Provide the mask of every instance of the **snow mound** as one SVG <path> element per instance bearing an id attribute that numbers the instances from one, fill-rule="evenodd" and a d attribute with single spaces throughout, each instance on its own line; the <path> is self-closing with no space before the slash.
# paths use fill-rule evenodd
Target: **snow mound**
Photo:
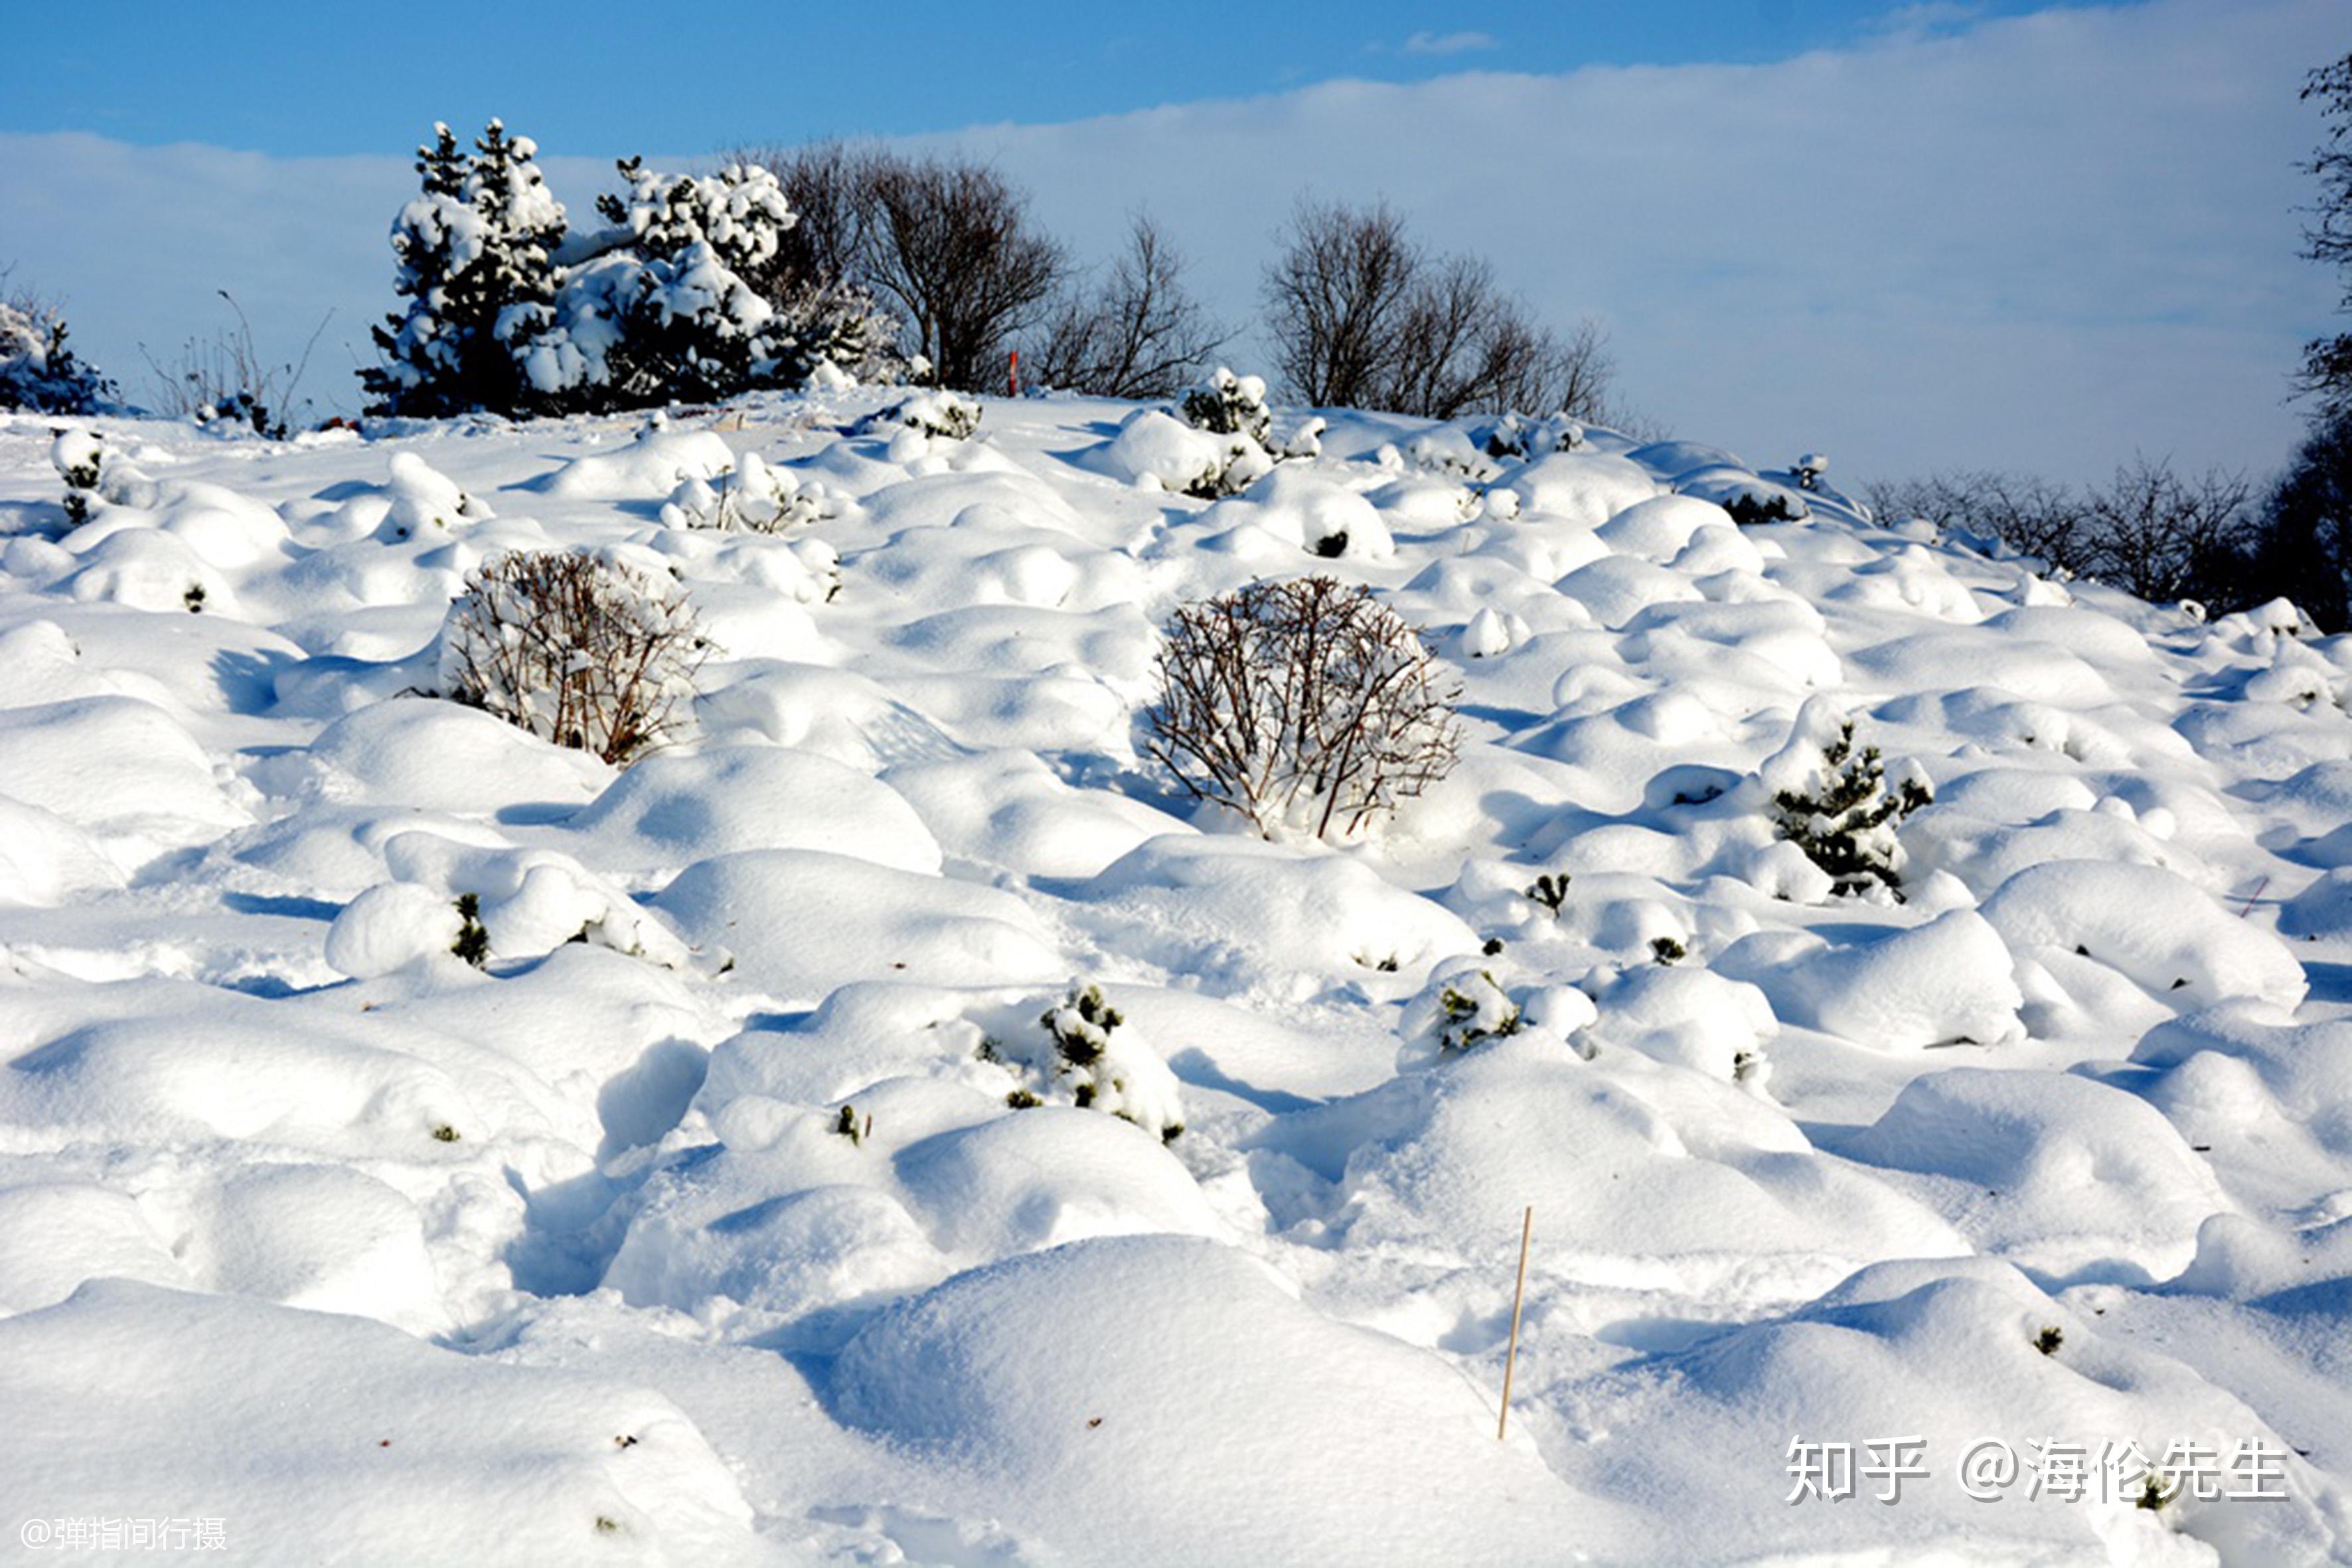
<path id="1" fill-rule="evenodd" d="M 1764 987 L 1782 1020 L 1880 1049 L 1909 1049 L 1960 1042 L 1994 1046 L 2021 1040 L 2026 1033 L 2019 1014 L 2024 1000 L 2012 975 L 2013 960 L 1994 926 L 1973 910 L 1953 910 L 1920 926 L 1822 950 L 1748 976 Z"/>
<path id="2" fill-rule="evenodd" d="M 2082 956 L 2123 974 L 2146 991 L 2184 1011 L 2231 997 L 2254 997 L 2289 1010 L 2301 1003 L 2308 988 L 2302 966 L 2276 937 L 2229 913 L 2184 879 L 2162 868 L 2066 859 L 2031 867 L 2008 879 L 1982 905 L 1982 914 L 2019 959 Z"/>
<path id="3" fill-rule="evenodd" d="M 515 1565 L 587 1561 L 740 1563 L 761 1561 L 739 1486 L 697 1427 L 667 1398 L 580 1373 L 507 1366 L 433 1349 L 391 1328 L 344 1317 L 103 1279 L 59 1305 L 0 1321 L 0 1397 L 11 1413 L 0 1440 L 0 1460 L 45 1515 L 120 1518 L 124 1496 L 152 1497 L 154 1511 L 215 1518 L 230 1552 L 268 1561 L 448 1561 Z M 334 1369 L 336 1398 L 316 1396 L 320 1367 Z"/>
<path id="4" fill-rule="evenodd" d="M 636 763 L 564 825 L 596 863 L 642 877 L 665 878 L 698 860 L 753 849 L 820 849 L 919 875 L 938 872 L 940 852 L 918 813 L 898 794 L 869 775 L 824 755 L 774 747 L 725 747 L 688 755 L 659 753 Z"/>
<path id="5" fill-rule="evenodd" d="M 1163 965 L 1243 986 L 1260 984 L 1288 990 L 1310 974 L 1392 969 L 1408 977 L 1423 976 L 1438 959 L 1477 949 L 1478 939 L 1466 924 L 1434 902 L 1394 887 L 1357 861 L 1237 837 L 1171 835 L 1148 840 L 1071 893 L 1131 928 L 1134 941 Z"/>
<path id="6" fill-rule="evenodd" d="M 909 804 L 945 851 L 963 860 L 997 867 L 1022 876 L 1055 879 L 1091 879 L 1150 838 L 1186 832 L 1185 825 L 1160 811 L 1116 794 L 1071 787 L 1031 752 L 1004 750 L 940 761 L 906 763 L 889 770 L 882 780 Z"/>
<path id="7" fill-rule="evenodd" d="M 1487 1405 L 1443 1362 L 1376 1333 L 1330 1321 L 1297 1301 L 1262 1264 L 1208 1241 L 1139 1237 L 1083 1242 L 966 1274 L 870 1324 L 841 1353 L 829 1385 L 832 1405 L 858 1429 L 978 1467 L 1004 1501 L 1003 1517 L 1015 1529 L 1090 1546 L 1104 1560 L 1404 1563 L 1442 1561 L 1460 1549 L 1465 1521 L 1476 1520 L 1479 1544 L 1503 1560 L 1542 1561 L 1565 1539 L 1594 1540 L 1613 1510 L 1560 1487 L 1527 1447 L 1496 1445 Z"/>
<path id="8" fill-rule="evenodd" d="M 847 982 L 893 971 L 919 984 L 999 984 L 1049 981 L 1068 973 L 1051 936 L 1025 904 L 997 889 L 924 877 L 840 855 L 811 850 L 760 850 L 715 857 L 692 865 L 666 888 L 655 903 L 704 952 L 731 954 L 744 980 L 776 995 L 816 999 Z"/>
<path id="9" fill-rule="evenodd" d="M 674 431 L 651 424 L 625 448 L 572 458 L 555 470 L 529 481 L 525 488 L 564 500 L 651 500 L 668 497 L 683 479 L 709 479 L 736 468 L 736 458 L 725 440 L 711 431 Z"/>
<path id="10" fill-rule="evenodd" d="M 14 798 L 86 831 L 126 869 L 165 849 L 209 841 L 250 820 L 223 792 L 205 751 L 173 716 L 152 703 L 123 697 L 90 697 L 0 711 L 0 773 Z M 68 841 L 51 851 L 71 860 L 74 847 Z"/>
<path id="11" fill-rule="evenodd" d="M 1955 1224 L 1980 1245 L 2033 1272 L 2064 1280 L 2086 1278 L 2149 1281 L 2176 1275 L 2193 1258 L 2197 1230 L 2209 1215 L 2232 1207 L 2210 1170 L 2160 1112 L 2135 1096 L 2081 1077 L 2053 1072 L 1958 1068 L 1914 1078 L 1879 1121 L 1846 1141 L 1841 1152 L 1866 1163 L 1950 1179 L 1943 1195 Z"/>
<path id="12" fill-rule="evenodd" d="M 555 747 L 482 711 L 448 701 L 396 699 L 370 705 L 328 726 L 308 750 L 308 758 L 320 795 L 339 801 L 393 804 L 463 815 L 487 815 L 519 805 L 552 805 L 573 810 L 588 802 L 614 778 L 613 770 L 585 752 Z"/>

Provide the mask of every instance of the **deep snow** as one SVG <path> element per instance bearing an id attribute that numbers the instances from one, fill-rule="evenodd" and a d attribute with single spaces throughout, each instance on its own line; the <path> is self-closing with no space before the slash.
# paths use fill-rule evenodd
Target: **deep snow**
<path id="1" fill-rule="evenodd" d="M 0 419 L 0 1558 L 147 1561 L 133 1526 L 199 1522 L 249 1563 L 1373 1563 L 1811 1560 L 2270 1564 L 2352 1559 L 2352 637 L 2317 637 L 2283 605 L 2212 623 L 2075 582 L 1686 441 L 1488 458 L 1473 430 L 1339 414 L 1303 457 L 1215 503 L 1171 493 L 1196 433 L 1123 404 L 994 398 L 968 442 L 872 419 L 899 396 L 855 389 L 638 420 L 416 425 L 268 445 L 152 421 L 90 422 L 114 466 L 87 522 L 66 517 L 48 420 Z M 1371 586 L 1462 674 L 1465 741 L 1453 775 L 1360 843 L 1268 843 L 1193 807 L 1136 749 L 1159 622 L 1183 599 L 1313 569 Z M 586 547 L 679 581 L 717 646 L 680 743 L 623 772 L 435 697 L 441 621 L 467 569 L 501 549 Z M 1901 828 L 1906 901 L 1846 897 L 1771 826 L 1771 799 L 1838 718 L 1937 791 Z M 1118 1013 L 1096 1105 L 1082 1109 L 1043 1023 L 1094 984 Z M 2063 1456 L 2131 1445 L 2188 1483 L 2160 1510 L 2113 1474 L 2065 1496 Z M 1494 1436 L 1524 1205 L 1535 1233 L 1508 1441 Z M 1518 1031 L 1440 1051 L 1448 989 Z M 731 467 L 780 533 L 709 527 Z M 1738 528 L 1725 503 L 1785 493 L 1810 516 Z M 453 957 L 459 894 L 478 901 L 488 970 Z M 1963 1463 L 1992 1443 L 2017 1462 L 1992 1501 Z M 1843 1446 L 1857 1496 L 1802 1495 Z"/>

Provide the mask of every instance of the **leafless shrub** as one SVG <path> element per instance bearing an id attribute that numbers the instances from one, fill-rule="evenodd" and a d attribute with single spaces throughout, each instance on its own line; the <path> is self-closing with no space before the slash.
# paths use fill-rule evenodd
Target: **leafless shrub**
<path id="1" fill-rule="evenodd" d="M 1110 264 L 1108 273 L 1091 290 L 1066 292 L 1024 359 L 1034 379 L 1043 384 L 1107 397 L 1143 400 L 1171 397 L 1194 381 L 1212 355 L 1233 335 L 1214 324 L 1183 283 L 1185 260 L 1148 215 L 1133 215 L 1127 248 Z"/>
<path id="2" fill-rule="evenodd" d="M 1286 229 L 1282 252 L 1265 272 L 1263 291 L 1279 367 L 1293 395 L 1314 405 L 1378 408 L 1441 419 L 1473 413 L 1565 412 L 1581 420 L 1602 421 L 1612 367 L 1601 328 L 1588 320 L 1564 339 L 1535 320 L 1525 301 L 1505 290 L 1484 258 L 1429 254 L 1410 237 L 1402 216 L 1383 202 L 1367 209 L 1302 200 Z"/>
<path id="3" fill-rule="evenodd" d="M 1414 628 L 1361 588 L 1319 576 L 1255 584 L 1176 610 L 1158 660 L 1159 696 L 1144 715 L 1147 750 L 1194 796 L 1238 810 L 1268 837 L 1282 830 L 1352 835 L 1445 775 L 1457 754 L 1459 683 L 1443 674 Z"/>
<path id="4" fill-rule="evenodd" d="M 235 328 L 224 328 L 207 342 L 190 338 L 173 365 L 161 364 L 142 343 L 140 349 L 152 375 L 157 412 L 174 418 L 190 418 L 205 425 L 222 422 L 246 426 L 269 439 L 285 439 L 310 359 L 333 312 L 330 310 L 312 333 L 299 362 L 272 364 L 257 350 L 250 324 L 241 307 L 226 289 L 215 289 L 236 317 Z"/>
<path id="5" fill-rule="evenodd" d="M 607 763 L 623 766 L 665 742 L 694 693 L 694 678 L 710 648 L 680 587 L 585 554 L 549 551 L 499 554 L 472 572 L 445 626 L 441 670 L 446 693 L 557 744 L 593 752 Z"/>

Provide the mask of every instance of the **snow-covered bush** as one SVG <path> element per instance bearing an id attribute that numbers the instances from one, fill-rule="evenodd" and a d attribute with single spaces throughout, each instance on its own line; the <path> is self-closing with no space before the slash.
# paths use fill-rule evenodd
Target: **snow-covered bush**
<path id="1" fill-rule="evenodd" d="M 607 763 L 624 765 L 665 742 L 694 693 L 694 677 L 709 649 L 682 588 L 582 553 L 549 551 L 500 554 L 468 574 L 465 592 L 453 605 L 443 632 L 440 671 L 446 694 L 562 746 L 590 752 Z"/>
<path id="2" fill-rule="evenodd" d="M 1905 816 L 1932 802 L 1932 785 L 1916 763 L 1906 764 L 1890 784 L 1877 746 L 1855 747 L 1853 721 L 1836 712 L 1825 698 L 1814 698 L 1801 710 L 1790 741 L 1762 766 L 1761 778 L 1773 797 L 1776 830 L 1834 879 L 1833 892 L 1853 895 L 1878 886 L 1897 891 L 1905 856 L 1895 834 Z"/>
<path id="3" fill-rule="evenodd" d="M 1450 1054 L 1465 1050 L 1485 1040 L 1517 1035 L 1523 1026 L 1523 1014 L 1490 972 L 1483 969 L 1437 984 L 1433 1026 L 1442 1051 Z"/>
<path id="4" fill-rule="evenodd" d="M 114 385 L 80 360 L 64 343 L 68 331 L 61 316 L 27 300 L 0 300 L 0 411 L 21 410 L 37 413 L 79 415 L 96 412 L 113 401 Z"/>
<path id="5" fill-rule="evenodd" d="M 1144 711 L 1145 748 L 1195 797 L 1236 810 L 1268 837 L 1284 831 L 1351 835 L 1445 775 L 1456 756 L 1458 682 L 1444 675 L 1413 627 L 1363 589 L 1321 576 L 1256 584 L 1176 609 L 1157 661 L 1158 699 Z"/>
<path id="6" fill-rule="evenodd" d="M 877 432 L 901 427 L 915 429 L 929 437 L 958 440 L 970 439 L 978 430 L 984 411 L 977 400 L 951 391 L 936 389 L 918 393 L 900 403 L 872 416 L 861 428 Z"/>
<path id="7" fill-rule="evenodd" d="M 411 302 L 372 332 L 383 363 L 362 368 L 362 382 L 378 413 L 430 416 L 478 409 L 506 413 L 521 412 L 536 396 L 523 372 L 533 344 L 547 331 L 559 278 L 552 256 L 564 238 L 565 213 L 543 181 L 530 138 L 508 136 L 500 121 L 492 120 L 470 158 L 461 153 L 448 126 L 436 123 L 435 144 L 417 150 L 422 193 L 401 209 L 392 229 L 396 292 Z"/>
<path id="8" fill-rule="evenodd" d="M 1239 376 L 1222 365 L 1201 385 L 1187 392 L 1179 405 L 1182 417 L 1191 427 L 1223 438 L 1219 455 L 1201 464 L 1201 471 L 1181 488 L 1202 500 L 1238 493 L 1269 471 L 1280 455 L 1270 449 L 1272 416 L 1266 404 L 1265 382 L 1257 376 Z"/>
<path id="9" fill-rule="evenodd" d="M 733 468 L 707 478 L 686 474 L 662 506 L 659 515 L 664 526 L 740 530 L 777 534 L 816 521 L 823 514 L 820 490 L 814 486 L 803 488 L 791 469 L 771 467 L 757 453 L 745 453 Z"/>
<path id="10" fill-rule="evenodd" d="M 1183 416 L 1193 427 L 1219 434 L 1241 434 L 1263 447 L 1268 443 L 1273 420 L 1266 404 L 1265 382 L 1257 376 L 1238 376 L 1227 367 L 1220 366 L 1202 385 L 1186 392 L 1180 406 Z"/>
<path id="11" fill-rule="evenodd" d="M 88 521 L 92 511 L 93 498 L 97 497 L 107 450 L 100 435 L 86 430 L 69 429 L 60 432 L 51 445 L 50 458 L 66 487 L 63 506 L 70 521 L 77 525 Z"/>
<path id="12" fill-rule="evenodd" d="M 1803 500 L 1776 487 L 1746 486 L 1736 489 L 1719 500 L 1737 525 L 1754 526 L 1769 522 L 1801 521 L 1811 515 L 1810 509 Z"/>
<path id="13" fill-rule="evenodd" d="M 744 273 L 773 260 L 784 234 L 797 221 L 772 172 L 738 163 L 709 176 L 670 176 L 648 170 L 635 157 L 618 164 L 629 193 L 599 198 L 599 213 L 629 237 L 605 277 L 583 277 L 584 300 L 568 288 L 556 313 L 574 341 L 594 342 L 607 321 L 616 334 L 597 363 L 583 355 L 583 371 L 593 370 L 582 395 L 592 406 L 636 406 L 665 400 L 707 401 L 801 380 L 807 367 L 795 363 L 773 306 L 745 279 Z"/>
<path id="14" fill-rule="evenodd" d="M 1063 1102 L 1106 1111 L 1172 1142 L 1184 1130 L 1180 1084 L 1159 1053 L 1125 1026 L 1126 1016 L 1108 1001 L 1097 984 L 1072 982 L 1063 995 L 1026 1021 L 1004 1008 L 987 1009 L 978 1020 L 985 1030 L 979 1047 L 980 1058 L 1014 1072 L 1022 1081 L 1004 1097 L 1013 1110 L 1032 1109 L 1066 1095 Z"/>
<path id="15" fill-rule="evenodd" d="M 1575 449 L 1584 443 L 1585 428 L 1582 423 L 1561 413 L 1538 419 L 1511 411 L 1473 429 L 1485 453 L 1490 458 L 1530 459 L 1555 452 Z"/>

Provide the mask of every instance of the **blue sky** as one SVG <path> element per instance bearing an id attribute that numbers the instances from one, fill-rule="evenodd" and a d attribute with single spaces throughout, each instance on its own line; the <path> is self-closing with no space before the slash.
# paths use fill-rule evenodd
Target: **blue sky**
<path id="1" fill-rule="evenodd" d="M 465 26 L 329 7 L 20 8 L 9 41 L 43 64 L 0 96 L 0 268 L 67 309 L 76 345 L 140 398 L 183 346 L 232 324 L 216 290 L 236 296 L 267 357 L 291 361 L 325 321 L 305 390 L 325 409 L 352 410 L 370 325 L 393 305 L 387 226 L 415 184 L 409 153 L 436 117 L 471 132 L 494 112 L 540 142 L 551 186 L 582 223 L 625 152 L 672 167 L 739 142 L 879 133 L 987 158 L 1034 195 L 1033 215 L 1084 259 L 1106 257 L 1140 207 L 1192 258 L 1194 288 L 1239 333 L 1228 352 L 1238 371 L 1267 367 L 1255 321 L 1260 274 L 1297 195 L 1395 204 L 1433 247 L 1475 251 L 1552 323 L 1594 319 L 1611 337 L 1621 402 L 1654 426 L 1766 462 L 1826 450 L 1836 479 L 1994 467 L 2091 481 L 2141 456 L 2265 474 L 2284 461 L 2302 428 L 2286 381 L 2305 339 L 2338 329 L 2336 280 L 2298 256 L 2320 118 L 2295 97 L 2306 73 L 2352 46 L 2343 0 L 2144 0 L 2113 6 L 1908 6 L 1780 0 L 1619 4 L 1491 6 L 1446 17 L 1392 5 L 1220 15 L 1180 2 L 1143 37 L 1133 6 L 824 6 L 779 20 L 644 21 L 641 8 L 570 5 L 556 26 L 489 6 Z"/>
<path id="2" fill-rule="evenodd" d="M 474 125 L 496 114 L 550 146 L 611 155 L 637 149 L 695 153 L 745 141 L 922 133 L 1002 121 L 1067 121 L 1175 103 L 1276 93 L 1335 79 L 1410 83 L 1467 68 L 1554 74 L 1583 66 L 1766 62 L 1906 27 L 2032 9 L 2020 3 L 1892 6 L 1880 0 L 1510 0 L 1467 8 L 1375 0 L 1342 5 L 988 3 L 793 4 L 671 8 L 593 0 L 555 9 L 511 5 L 353 5 L 258 0 L 220 6 L 172 3 L 19 6 L 6 27 L 11 55 L 38 68 L 16 70 L 0 102 L 0 131 L 83 131 L 144 146 L 187 141 L 289 156 L 402 152 L 436 119 Z"/>

